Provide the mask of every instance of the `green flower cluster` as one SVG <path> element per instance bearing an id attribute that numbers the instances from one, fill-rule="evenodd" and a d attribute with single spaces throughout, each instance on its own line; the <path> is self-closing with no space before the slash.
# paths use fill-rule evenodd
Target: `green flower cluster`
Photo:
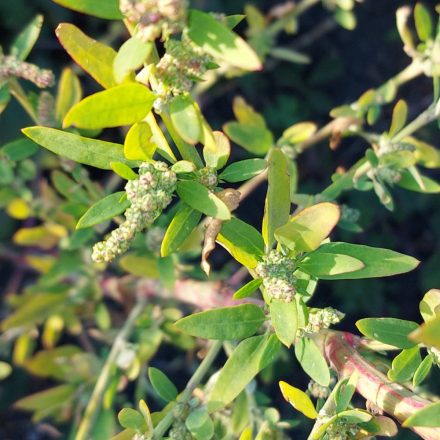
<path id="1" fill-rule="evenodd" d="M 187 404 L 177 403 L 173 409 L 173 415 L 175 420 L 169 432 L 169 438 L 173 440 L 192 440 L 193 436 L 186 427 L 185 422 L 190 412 L 190 406 Z"/>
<path id="2" fill-rule="evenodd" d="M 312 380 L 312 381 L 309 382 L 307 391 L 309 395 L 310 395 L 315 398 L 320 399 L 326 399 L 330 394 L 330 388 L 328 387 L 323 386 Z"/>
<path id="3" fill-rule="evenodd" d="M 35 65 L 21 60 L 13 56 L 2 56 L 0 59 L 0 81 L 15 77 L 24 79 L 32 82 L 40 88 L 46 88 L 52 86 L 54 82 L 54 76 L 51 70 L 41 69 Z"/>
<path id="4" fill-rule="evenodd" d="M 122 13 L 129 21 L 136 24 L 136 35 L 144 41 L 153 41 L 162 36 L 162 40 L 167 40 L 171 34 L 181 32 L 186 24 L 188 0 L 120 0 L 119 6 Z"/>
<path id="5" fill-rule="evenodd" d="M 117 229 L 113 230 L 106 240 L 98 243 L 93 247 L 92 258 L 94 262 L 110 262 L 117 256 L 127 251 L 136 233 L 141 231 L 151 225 L 154 221 L 168 205 L 176 188 L 176 176 L 174 172 L 170 170 L 166 164 L 162 162 L 157 162 L 153 163 L 142 163 L 139 169 L 139 178 L 128 182 L 125 188 L 128 200 L 132 203 L 125 213 L 125 220 Z"/>
<path id="6" fill-rule="evenodd" d="M 263 279 L 263 285 L 270 298 L 287 302 L 291 302 L 294 298 L 296 290 L 295 285 L 296 279 L 293 273 L 295 269 L 295 264 L 293 260 L 283 255 L 279 252 L 273 249 L 268 255 L 264 256 L 261 262 L 257 265 L 256 270 L 257 275 Z"/>
<path id="7" fill-rule="evenodd" d="M 323 329 L 327 329 L 332 325 L 338 323 L 344 318 L 345 314 L 331 307 L 327 307 L 323 309 L 309 309 L 308 323 L 306 327 L 301 331 L 304 333 L 316 333 Z"/>
<path id="8" fill-rule="evenodd" d="M 330 425 L 326 430 L 326 434 L 323 438 L 327 440 L 355 440 L 356 436 L 360 430 L 359 426 L 353 424 L 349 424 L 345 423 L 342 419 L 338 419 Z M 322 421 L 325 423 L 325 420 Z"/>

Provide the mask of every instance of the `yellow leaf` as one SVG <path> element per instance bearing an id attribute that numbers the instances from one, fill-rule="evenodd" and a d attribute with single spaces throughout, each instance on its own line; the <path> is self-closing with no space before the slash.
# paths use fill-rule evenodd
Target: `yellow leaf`
<path id="1" fill-rule="evenodd" d="M 43 249 L 49 249 L 55 246 L 59 242 L 60 238 L 65 237 L 67 233 L 66 229 L 60 225 L 49 224 L 39 226 L 19 229 L 13 236 L 13 240 L 16 244 L 24 246 L 37 246 Z"/>
<path id="2" fill-rule="evenodd" d="M 250 427 L 248 427 L 244 429 L 239 438 L 239 440 L 252 440 L 252 428 Z"/>
<path id="3" fill-rule="evenodd" d="M 25 257 L 26 261 L 26 262 L 29 266 L 43 274 L 48 272 L 54 264 L 56 261 L 55 257 L 47 255 L 28 255 Z"/>
<path id="4" fill-rule="evenodd" d="M 23 199 L 17 198 L 15 199 L 14 199 L 7 205 L 6 210 L 9 216 L 11 216 L 11 217 L 19 220 L 23 220 L 29 217 L 31 210 L 28 204 Z"/>
<path id="5" fill-rule="evenodd" d="M 294 387 L 283 381 L 279 381 L 279 385 L 284 398 L 296 409 L 302 413 L 307 417 L 312 419 L 316 419 L 318 414 L 310 398 L 304 392 L 299 389 Z"/>

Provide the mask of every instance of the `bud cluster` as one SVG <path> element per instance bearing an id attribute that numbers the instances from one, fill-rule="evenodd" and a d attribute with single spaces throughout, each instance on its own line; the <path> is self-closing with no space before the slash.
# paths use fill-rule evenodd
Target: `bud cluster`
<path id="1" fill-rule="evenodd" d="M 354 440 L 359 432 L 360 430 L 359 426 L 353 424 L 349 424 L 345 423 L 342 419 L 336 419 L 326 430 L 326 439 L 331 440 Z M 326 420 L 323 420 L 322 423 L 326 423 Z"/>
<path id="2" fill-rule="evenodd" d="M 159 97 L 156 101 L 155 108 L 160 111 L 160 106 L 165 104 L 170 96 L 178 95 L 190 91 L 196 81 L 200 81 L 202 76 L 208 69 L 212 61 L 211 57 L 204 53 L 202 49 L 192 43 L 190 39 L 183 34 L 182 40 L 168 39 L 165 44 L 166 52 L 156 66 L 156 74 L 159 84 L 155 91 Z"/>
<path id="3" fill-rule="evenodd" d="M 209 188 L 213 188 L 217 185 L 218 181 L 217 174 L 215 170 L 215 169 L 208 167 L 204 167 L 198 171 L 198 179 L 201 184 Z"/>
<path id="4" fill-rule="evenodd" d="M 56 123 L 54 109 L 55 111 L 55 101 L 53 96 L 47 91 L 43 91 L 40 95 L 38 101 L 37 114 L 38 112 L 38 120 L 41 125 L 48 127 L 54 127 Z"/>
<path id="5" fill-rule="evenodd" d="M 323 386 L 312 380 L 312 381 L 309 382 L 308 387 L 308 394 L 315 398 L 320 399 L 325 399 L 329 396 L 330 392 L 330 388 L 328 387 Z"/>
<path id="6" fill-rule="evenodd" d="M 305 328 L 301 329 L 301 333 L 316 333 L 324 329 L 328 328 L 332 325 L 338 323 L 344 318 L 345 314 L 331 307 L 327 307 L 323 309 L 309 309 L 308 323 Z"/>
<path id="7" fill-rule="evenodd" d="M 52 86 L 54 82 L 54 76 L 51 70 L 41 69 L 35 65 L 21 60 L 13 56 L 2 56 L 0 59 L 0 80 L 6 80 L 12 77 L 21 78 L 32 82 L 40 88 L 44 88 Z"/>
<path id="8" fill-rule="evenodd" d="M 295 283 L 296 279 L 293 273 L 295 269 L 295 264 L 293 260 L 283 255 L 279 252 L 273 249 L 268 255 L 264 256 L 261 262 L 257 265 L 256 270 L 257 275 L 263 279 L 263 285 L 270 298 L 287 302 L 291 302 L 294 298 L 296 290 L 295 289 Z"/>
<path id="9" fill-rule="evenodd" d="M 125 188 L 128 200 L 132 203 L 125 213 L 125 220 L 118 228 L 113 231 L 106 240 L 98 243 L 93 247 L 92 259 L 97 262 L 110 262 L 117 256 L 127 251 L 136 233 L 141 231 L 152 224 L 154 221 L 168 205 L 171 201 L 173 193 L 176 187 L 176 176 L 174 172 L 170 170 L 166 164 L 162 162 L 142 163 L 139 169 L 139 178 L 128 182 Z"/>
<path id="10" fill-rule="evenodd" d="M 169 432 L 169 436 L 170 440 L 193 440 L 194 437 L 193 437 L 191 433 L 186 427 L 184 422 L 180 421 L 175 421 L 172 427 Z"/>
<path id="11" fill-rule="evenodd" d="M 188 0 L 120 0 L 119 6 L 122 13 L 129 21 L 136 24 L 136 35 L 145 41 L 153 41 L 162 36 L 162 40 L 167 40 L 171 34 L 181 32 L 186 23 Z"/>

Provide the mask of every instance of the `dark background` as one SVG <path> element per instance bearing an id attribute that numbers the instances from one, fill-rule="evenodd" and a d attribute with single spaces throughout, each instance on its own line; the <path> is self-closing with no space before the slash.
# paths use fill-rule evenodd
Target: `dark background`
<path id="1" fill-rule="evenodd" d="M 310 65 L 301 66 L 269 59 L 263 72 L 217 83 L 200 101 L 205 115 L 214 128 L 221 128 L 222 124 L 233 118 L 231 107 L 233 97 L 240 94 L 266 117 L 269 126 L 277 136 L 287 127 L 296 121 L 311 120 L 321 125 L 329 121 L 328 112 L 332 107 L 353 101 L 369 88 L 378 86 L 411 62 L 403 51 L 395 26 L 395 10 L 403 4 L 414 5 L 411 1 L 382 1 L 366 0 L 355 7 L 359 26 L 352 32 L 336 26 L 315 41 L 300 49 L 314 60 Z M 321 282 L 312 305 L 337 307 L 348 315 L 340 327 L 354 332 L 356 320 L 364 317 L 387 316 L 420 321 L 418 303 L 427 289 L 440 287 L 440 196 L 426 195 L 394 189 L 395 211 L 390 214 L 372 193 L 352 192 L 343 197 L 343 202 L 359 209 L 364 232 L 355 234 L 337 230 L 334 239 L 390 248 L 416 257 L 421 260 L 420 268 L 411 273 L 386 279 L 326 282 Z M 42 67 L 53 69 L 58 78 L 62 68 L 71 62 L 55 37 L 54 30 L 59 22 L 72 22 L 93 38 L 109 41 L 117 49 L 125 37 L 122 25 L 71 12 L 47 0 L 1 0 L 0 5 L 0 31 L 2 48 L 7 49 L 12 39 L 37 12 L 45 15 L 44 29 L 29 59 Z M 339 165 L 350 166 L 362 155 L 367 146 L 362 140 L 343 140 L 343 144 L 333 153 L 325 143 L 313 147 L 299 158 L 300 192 L 317 193 L 329 184 L 331 175 Z M 428 106 L 432 97 L 431 81 L 420 77 L 404 86 L 397 96 L 408 100 L 411 119 Z M 330 16 L 330 12 L 318 5 L 301 17 L 298 35 L 281 35 L 279 45 L 293 46 L 303 43 L 302 37 L 323 24 Z M 21 127 L 32 124 L 15 102 L 0 116 L 0 144 L 16 138 Z M 258 227 L 261 220 L 265 193 L 263 186 L 260 191 L 244 203 L 238 213 L 242 218 Z M 227 13 L 241 13 L 246 2 L 241 0 L 213 1 L 193 1 L 194 6 L 207 10 Z M 6 433 L 0 435 L 13 439 L 43 439 L 30 428 L 14 435 L 14 428 L 26 420 L 24 415 L 7 421 Z M 299 385 L 302 375 L 295 364 L 284 363 L 276 375 Z M 276 399 L 275 405 L 283 410 L 285 417 L 293 417 L 290 409 L 282 403 L 274 380 L 264 388 Z M 434 124 L 420 131 L 420 138 L 438 147 L 438 127 Z M 392 106 L 386 107 L 375 130 L 381 132 L 388 128 Z M 94 81 L 82 74 L 81 79 L 86 94 L 99 90 Z M 267 1 L 250 1 L 265 11 L 277 2 Z M 405 429 L 395 438 L 402 439 L 418 438 Z M 292 438 L 305 439 L 306 435 L 300 428 L 292 432 Z M 232 153 L 235 160 L 247 157 L 243 149 Z M 215 261 L 217 267 L 223 264 L 223 256 L 220 252 Z M 439 172 L 430 172 L 433 177 L 440 178 Z M 424 1 L 425 5 L 434 7 L 435 3 Z M 439 389 L 438 373 L 434 381 Z M 245 31 L 243 23 L 237 30 Z"/>

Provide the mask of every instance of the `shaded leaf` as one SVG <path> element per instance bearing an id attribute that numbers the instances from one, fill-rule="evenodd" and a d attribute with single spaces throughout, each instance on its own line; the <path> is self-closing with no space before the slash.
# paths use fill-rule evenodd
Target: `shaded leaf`
<path id="1" fill-rule="evenodd" d="M 148 370 L 148 375 L 152 386 L 159 396 L 163 399 L 168 402 L 175 400 L 178 394 L 178 392 L 175 386 L 167 376 L 163 372 L 156 368 L 150 367 Z"/>

